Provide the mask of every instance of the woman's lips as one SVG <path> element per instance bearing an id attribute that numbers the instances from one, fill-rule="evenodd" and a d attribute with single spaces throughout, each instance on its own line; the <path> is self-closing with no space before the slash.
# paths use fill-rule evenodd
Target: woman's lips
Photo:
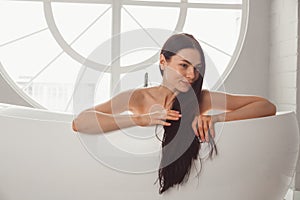
<path id="1" fill-rule="evenodd" d="M 187 86 L 188 86 L 192 84 L 186 81 L 180 81 Z"/>

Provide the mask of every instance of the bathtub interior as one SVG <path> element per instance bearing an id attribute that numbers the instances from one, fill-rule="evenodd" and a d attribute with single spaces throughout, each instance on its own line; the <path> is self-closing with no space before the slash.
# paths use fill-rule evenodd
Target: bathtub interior
<path id="1" fill-rule="evenodd" d="M 122 133 L 124 137 L 120 137 L 120 132 L 103 136 L 90 135 L 75 133 L 71 130 L 72 115 L 51 112 L 43 110 L 9 105 L 2 105 L 0 112 L 0 121 L 2 129 L 0 143 L 0 156 L 2 160 L 0 175 L 0 199 L 7 199 L 45 199 L 67 199 L 72 196 L 72 199 L 87 199 L 112 198 L 117 199 L 126 197 L 134 199 L 181 199 L 185 198 L 196 199 L 200 196 L 204 199 L 245 199 L 282 200 L 287 191 L 293 176 L 298 156 L 299 140 L 299 132 L 294 113 L 288 112 L 279 112 L 276 116 L 215 124 L 216 133 L 219 133 L 217 143 L 219 154 L 211 160 L 205 159 L 199 179 L 195 176 L 200 167 L 197 161 L 193 166 L 188 184 L 173 189 L 163 196 L 158 195 L 158 184 L 154 185 L 157 175 L 157 170 L 159 162 L 159 152 L 151 151 L 160 145 L 159 140 L 155 140 L 148 145 L 139 138 L 142 145 L 127 142 L 137 138 L 142 131 L 145 142 L 153 133 L 153 127 L 148 129 L 132 129 Z M 105 149 L 111 149 L 111 147 L 129 154 L 119 154 L 113 151 L 104 152 Z M 140 153 L 149 153 L 150 157 L 136 156 L 138 149 Z M 281 137 L 283 133 L 292 133 L 284 141 Z M 105 147 L 103 143 L 104 138 L 108 141 L 109 147 Z M 133 173 L 134 170 L 141 173 Z M 121 144 L 131 144 L 123 146 Z"/>

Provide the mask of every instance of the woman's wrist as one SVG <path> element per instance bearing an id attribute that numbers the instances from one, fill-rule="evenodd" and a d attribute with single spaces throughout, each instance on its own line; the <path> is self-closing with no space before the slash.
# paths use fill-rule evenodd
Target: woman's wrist
<path id="1" fill-rule="evenodd" d="M 226 120 L 226 112 L 225 112 L 223 113 L 222 113 L 215 115 L 215 122 L 225 122 Z"/>
<path id="2" fill-rule="evenodd" d="M 131 115 L 131 120 L 134 124 L 135 125 L 141 126 L 140 125 L 142 122 L 142 116 L 144 115 L 137 114 L 133 114 L 135 115 Z"/>

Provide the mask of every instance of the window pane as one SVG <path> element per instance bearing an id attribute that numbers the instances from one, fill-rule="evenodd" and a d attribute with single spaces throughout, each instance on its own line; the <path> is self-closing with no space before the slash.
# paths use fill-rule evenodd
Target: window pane
<path id="1" fill-rule="evenodd" d="M 105 102 L 111 98 L 110 91 L 111 86 L 110 88 L 111 77 L 110 73 L 101 73 L 100 77 L 99 75 L 99 80 L 96 86 L 95 97 L 94 101 L 97 105 L 99 103 L 103 103 Z"/>
<path id="2" fill-rule="evenodd" d="M 77 52 L 83 56 L 86 57 L 98 46 L 102 43 L 110 38 L 111 34 L 111 12 L 110 5 L 85 4 L 77 3 L 52 3 L 52 8 L 55 22 L 58 29 L 60 33 L 66 42 Z"/>
<path id="3" fill-rule="evenodd" d="M 52 37 L 49 30 L 37 34 L 10 44 L 0 48 L 1 60 L 2 63 L 8 73 L 14 80 L 18 80 L 19 76 L 33 76 L 39 72 L 44 67 L 48 64 L 62 51 L 58 45 Z"/>
<path id="4" fill-rule="evenodd" d="M 44 18 L 43 8 L 43 4 L 41 2 L 37 2 L 5 1 L 0 1 L 0 23 L 1 27 L 0 36 L 0 48 L 4 44 L 10 41 L 18 39 L 24 36 L 29 35 L 33 33 L 42 29 L 47 28 Z"/>
<path id="5" fill-rule="evenodd" d="M 122 74 L 121 79 L 121 89 L 122 91 L 134 88 L 140 88 L 144 87 L 145 78 L 145 74 L 148 73 L 148 87 L 155 86 L 160 84 L 162 80 L 162 76 L 161 76 L 159 68 L 158 63 L 156 63 L 142 70 L 137 71 L 124 74 Z"/>
<path id="6" fill-rule="evenodd" d="M 161 28 L 170 30 L 174 30 L 174 29 L 176 25 L 179 14 L 179 8 L 154 7 L 136 6 L 123 6 L 124 8 L 122 11 L 122 19 L 121 28 L 122 32 L 128 31 L 136 29 L 147 28 Z"/>
<path id="7" fill-rule="evenodd" d="M 159 53 L 159 49 L 143 49 L 141 46 L 141 49 L 134 50 L 134 51 L 129 52 L 125 53 L 127 54 L 121 55 L 121 66 L 126 66 L 136 64 L 144 61 L 155 55 L 158 51 Z"/>
<path id="8" fill-rule="evenodd" d="M 210 88 L 217 82 L 217 80 L 223 73 L 227 67 L 230 60 L 236 47 L 237 42 L 240 31 L 241 15 L 241 10 L 230 10 L 226 9 L 222 10 L 218 9 L 189 9 L 186 22 L 184 27 L 184 31 L 192 33 L 199 41 L 208 57 L 209 55 L 210 62 L 207 63 L 207 70 L 215 70 L 206 74 L 206 78 L 209 78 L 207 87 Z"/>
<path id="9" fill-rule="evenodd" d="M 240 26 L 241 12 L 240 10 L 229 10 L 207 9 L 189 9 L 189 10 L 184 28 L 184 31 L 192 33 L 198 39 L 203 41 L 218 48 L 231 55 L 234 51 L 240 30 Z"/>

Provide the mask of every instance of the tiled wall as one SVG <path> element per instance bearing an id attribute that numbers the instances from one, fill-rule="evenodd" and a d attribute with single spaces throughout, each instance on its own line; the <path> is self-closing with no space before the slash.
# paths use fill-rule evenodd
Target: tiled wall
<path id="1" fill-rule="evenodd" d="M 298 0 L 271 0 L 270 19 L 270 63 L 269 61 L 270 69 L 270 76 L 269 95 L 271 99 L 276 103 L 278 110 L 291 110 L 296 111 L 297 93 L 297 70 L 298 26 Z"/>
<path id="2" fill-rule="evenodd" d="M 296 112 L 298 117 L 298 121 L 300 121 L 300 107 L 299 103 L 300 83 L 300 78 L 298 63 L 298 51 L 299 47 L 298 34 L 298 25 L 299 19 L 298 15 L 299 5 L 298 0 L 271 0 L 270 19 L 270 58 L 269 65 L 270 69 L 269 94 L 270 99 L 277 105 L 278 111 L 288 110 L 292 110 Z M 300 192 L 300 162 L 298 162 L 298 167 L 295 180 L 295 189 Z"/>

